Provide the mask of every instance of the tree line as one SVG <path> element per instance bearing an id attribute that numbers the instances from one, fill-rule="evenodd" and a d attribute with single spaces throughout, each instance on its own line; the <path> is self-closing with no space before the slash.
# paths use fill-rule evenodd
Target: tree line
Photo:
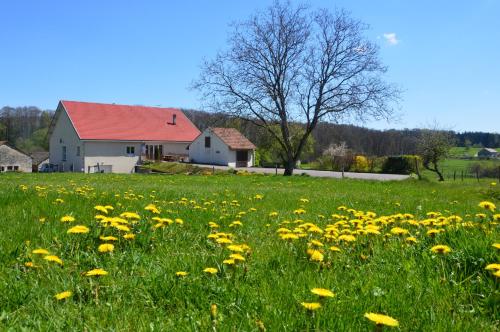
<path id="1" fill-rule="evenodd" d="M 422 133 L 422 129 L 378 130 L 353 125 L 326 123 L 319 123 L 312 133 L 312 139 L 302 159 L 308 161 L 317 159 L 333 144 L 338 144 L 345 142 L 348 148 L 357 153 L 372 156 L 383 156 L 413 154 L 417 153 L 417 142 Z M 0 141 L 7 141 L 17 148 L 28 153 L 48 150 L 48 139 L 47 134 L 54 112 L 53 110 L 43 110 L 34 106 L 12 107 L 7 106 L 0 109 Z M 274 142 L 272 137 L 261 128 L 249 122 L 220 113 L 212 113 L 194 110 L 184 110 L 185 113 L 201 131 L 210 126 L 215 127 L 235 127 L 252 141 L 272 159 L 278 157 L 273 155 Z M 496 133 L 476 132 L 465 132 L 461 133 L 451 132 L 456 146 L 500 147 L 500 134 Z M 301 123 L 296 123 L 295 128 L 301 129 Z"/>

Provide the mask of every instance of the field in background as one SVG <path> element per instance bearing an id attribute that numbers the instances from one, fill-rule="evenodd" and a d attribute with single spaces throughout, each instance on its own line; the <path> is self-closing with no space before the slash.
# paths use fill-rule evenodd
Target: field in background
<path id="1" fill-rule="evenodd" d="M 498 222 L 492 222 L 495 213 L 478 207 L 479 202 L 487 200 L 499 206 L 499 185 L 492 185 L 490 180 L 440 183 L 422 181 L 382 182 L 254 175 L 242 176 L 223 174 L 213 176 L 80 174 L 1 174 L 0 179 L 0 210 L 2 214 L 2 231 L 0 235 L 0 329 L 85 330 L 198 330 L 243 331 L 356 330 L 373 330 L 373 324 L 362 316 L 369 311 L 394 316 L 403 331 L 491 331 L 500 329 L 499 316 L 500 293 L 498 279 L 484 267 L 500 261 L 499 251 L 491 245 L 500 242 Z M 310 291 L 316 287 L 326 288 L 335 293 L 335 297 L 322 299 Z M 62 260 L 60 264 L 33 253 L 34 249 L 45 249 Z M 448 245 L 452 251 L 448 254 L 432 253 L 431 248 L 438 244 Z M 103 268 L 109 274 L 99 277 L 85 276 L 86 271 Z M 309 312 L 302 302 L 318 302 L 322 308 Z M 114 244 L 113 252 L 100 252 L 98 248 L 103 243 Z M 89 232 L 67 233 L 77 225 L 85 226 Z M 64 291 L 73 292 L 67 299 L 57 300 L 54 296 Z M 203 270 L 208 267 L 217 269 L 214 275 Z M 186 272 L 187 276 L 177 276 L 176 272 Z"/>

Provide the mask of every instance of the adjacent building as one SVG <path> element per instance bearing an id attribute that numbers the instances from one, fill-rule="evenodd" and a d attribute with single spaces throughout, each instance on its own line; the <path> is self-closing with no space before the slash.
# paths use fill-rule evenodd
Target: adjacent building
<path id="1" fill-rule="evenodd" d="M 498 158 L 499 156 L 499 152 L 496 150 L 492 148 L 483 148 L 479 150 L 477 154 L 477 157 L 483 159 L 491 159 Z"/>
<path id="2" fill-rule="evenodd" d="M 57 170 L 62 171 L 84 172 L 93 173 L 98 172 L 133 173 L 138 165 L 145 160 L 182 160 L 188 158 L 188 145 L 201 133 L 180 109 L 82 102 L 72 101 L 60 101 L 53 120 L 49 130 L 49 155 L 50 163 L 56 165 Z"/>
<path id="3" fill-rule="evenodd" d="M 192 163 L 196 163 L 222 165 L 233 167 L 250 167 L 254 165 L 255 145 L 251 142 L 235 128 L 208 128 L 195 138 L 193 142 L 189 145 L 189 158 Z"/>
<path id="4" fill-rule="evenodd" d="M 0 141 L 0 172 L 20 171 L 21 172 L 32 172 L 32 158 L 21 151 L 15 148 L 8 145 L 6 141 Z"/>

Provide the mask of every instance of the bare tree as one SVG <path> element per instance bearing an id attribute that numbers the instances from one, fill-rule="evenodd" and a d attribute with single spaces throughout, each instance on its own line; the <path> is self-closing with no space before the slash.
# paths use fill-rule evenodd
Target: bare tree
<path id="1" fill-rule="evenodd" d="M 363 37 L 366 25 L 352 18 L 344 10 L 332 13 L 326 10 L 314 11 L 304 6 L 294 6 L 289 3 L 275 2 L 270 8 L 254 15 L 248 20 L 234 25 L 227 50 L 219 53 L 214 59 L 203 64 L 201 75 L 192 85 L 201 91 L 207 109 L 232 114 L 265 128 L 278 143 L 286 160 L 284 175 L 291 175 L 310 134 L 320 121 L 333 121 L 348 117 L 363 120 L 368 116 L 388 118 L 393 112 L 389 102 L 398 98 L 398 90 L 381 79 L 386 69 L 379 60 L 377 46 Z M 306 128 L 297 139 L 290 129 L 292 122 L 303 122 Z M 281 130 L 275 131 L 276 125 Z M 298 140 L 298 144 L 291 143 Z"/>
<path id="2" fill-rule="evenodd" d="M 425 129 L 421 131 L 421 135 L 418 142 L 418 152 L 422 159 L 424 168 L 436 173 L 438 176 L 439 181 L 445 181 L 441 170 L 439 168 L 439 164 L 447 155 L 454 142 L 453 137 L 453 132 L 435 129 Z"/>

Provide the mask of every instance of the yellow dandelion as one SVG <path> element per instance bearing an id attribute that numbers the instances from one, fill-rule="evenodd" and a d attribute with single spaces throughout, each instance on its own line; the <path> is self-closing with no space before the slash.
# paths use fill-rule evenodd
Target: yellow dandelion
<path id="1" fill-rule="evenodd" d="M 33 254 L 48 255 L 49 253 L 49 251 L 45 249 L 39 248 L 32 251 Z"/>
<path id="2" fill-rule="evenodd" d="M 131 233 L 130 233 L 123 235 L 123 238 L 128 240 L 132 240 L 135 239 L 135 234 Z"/>
<path id="3" fill-rule="evenodd" d="M 306 310 L 313 311 L 318 309 L 321 308 L 321 304 L 316 302 L 302 302 L 301 304 Z"/>
<path id="4" fill-rule="evenodd" d="M 395 327 L 399 326 L 399 322 L 395 319 L 389 316 L 381 314 L 371 313 L 365 313 L 364 317 L 370 320 L 376 324 L 377 325 L 383 325 L 391 327 Z"/>
<path id="5" fill-rule="evenodd" d="M 82 234 L 87 233 L 89 232 L 89 228 L 85 226 L 81 225 L 78 225 L 71 228 L 66 232 L 69 234 Z"/>
<path id="6" fill-rule="evenodd" d="M 498 263 L 493 263 L 488 265 L 484 268 L 487 270 L 491 270 L 496 271 L 500 270 L 500 264 Z"/>
<path id="7" fill-rule="evenodd" d="M 71 297 L 73 293 L 70 291 L 65 291 L 60 293 L 59 293 L 53 296 L 58 300 L 62 300 Z"/>
<path id="8" fill-rule="evenodd" d="M 85 272 L 85 276 L 104 276 L 108 274 L 108 272 L 103 269 L 99 268 L 98 268 L 96 269 L 95 269 Z"/>
<path id="9" fill-rule="evenodd" d="M 29 261 L 31 262 L 28 262 L 24 263 L 24 266 L 30 268 L 36 268 L 40 267 L 34 264 L 36 263 Z"/>
<path id="10" fill-rule="evenodd" d="M 339 252 L 342 250 L 338 247 L 336 246 L 331 246 L 329 249 L 330 251 Z"/>
<path id="11" fill-rule="evenodd" d="M 99 236 L 100 240 L 105 241 L 116 241 L 119 239 L 113 236 L 100 236 L 100 238 Z"/>
<path id="12" fill-rule="evenodd" d="M 105 214 L 108 214 L 108 211 L 106 207 L 99 205 L 95 206 L 94 205 L 94 209 Z"/>
<path id="13" fill-rule="evenodd" d="M 245 259 L 242 255 L 235 253 L 234 253 L 230 255 L 230 258 L 236 261 L 245 261 Z"/>
<path id="14" fill-rule="evenodd" d="M 315 288 L 311 289 L 311 291 L 312 293 L 317 295 L 322 298 L 329 297 L 334 297 L 335 295 L 333 292 L 327 289 L 321 288 Z"/>
<path id="15" fill-rule="evenodd" d="M 492 211 L 492 212 L 495 211 L 496 207 L 494 203 L 487 201 L 483 201 L 479 203 L 478 206 L 484 209 Z"/>
<path id="16" fill-rule="evenodd" d="M 437 246 L 433 246 L 431 249 L 432 252 L 440 254 L 446 254 L 452 251 L 450 247 L 445 245 L 435 245 Z"/>
<path id="17" fill-rule="evenodd" d="M 226 247 L 227 249 L 233 252 L 238 252 L 242 253 L 244 252 L 244 248 L 240 245 L 231 244 Z"/>
<path id="18" fill-rule="evenodd" d="M 203 272 L 214 275 L 217 273 L 218 273 L 218 269 L 216 268 L 210 267 L 208 267 L 204 269 Z"/>
<path id="19" fill-rule="evenodd" d="M 62 217 L 61 217 L 60 221 L 63 222 L 71 222 L 75 221 L 75 218 L 73 216 L 67 215 Z"/>
<path id="20" fill-rule="evenodd" d="M 322 262 L 324 258 L 324 255 L 318 250 L 313 250 L 310 255 L 310 259 L 311 261 Z"/>
<path id="21" fill-rule="evenodd" d="M 417 239 L 414 237 L 408 237 L 404 240 L 408 243 L 412 244 L 417 243 Z"/>
<path id="22" fill-rule="evenodd" d="M 494 243 L 492 246 L 495 248 L 500 250 L 500 243 Z"/>
<path id="23" fill-rule="evenodd" d="M 188 275 L 188 272 L 182 271 L 178 271 L 177 273 L 176 271 L 176 276 L 179 277 L 184 277 Z"/>
<path id="24" fill-rule="evenodd" d="M 234 265 L 235 263 L 235 259 L 225 259 L 223 262 L 223 264 L 230 265 Z"/>
<path id="25" fill-rule="evenodd" d="M 114 245 L 109 243 L 107 243 L 99 245 L 98 250 L 99 252 L 103 253 L 112 252 L 114 249 Z"/>
<path id="26" fill-rule="evenodd" d="M 63 265 L 63 261 L 57 256 L 53 255 L 48 255 L 43 258 L 43 259 L 51 262 L 54 262 L 60 265 Z"/>

